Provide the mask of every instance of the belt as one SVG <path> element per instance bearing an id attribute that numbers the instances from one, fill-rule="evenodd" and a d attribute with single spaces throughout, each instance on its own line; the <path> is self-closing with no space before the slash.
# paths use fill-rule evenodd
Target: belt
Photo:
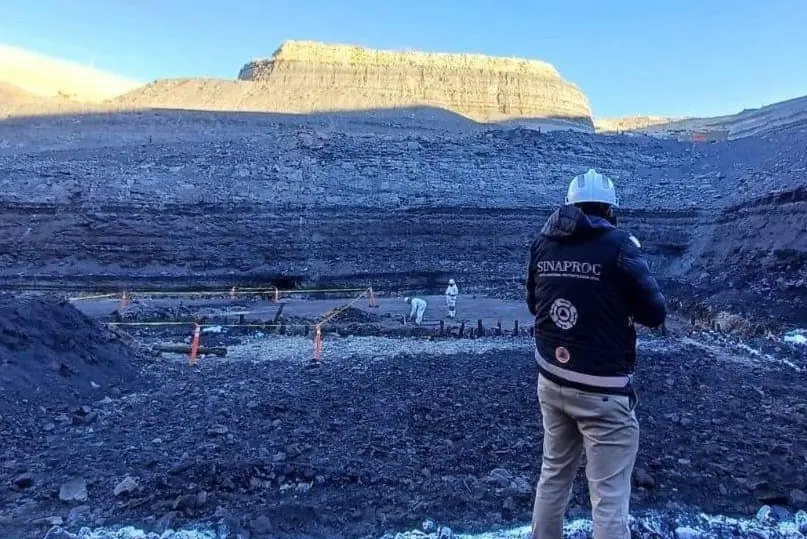
<path id="1" fill-rule="evenodd" d="M 540 367 L 549 373 L 557 377 L 567 381 L 595 387 L 610 388 L 624 388 L 629 386 L 631 381 L 632 376 L 600 376 L 581 373 L 569 370 L 550 363 L 544 359 L 536 348 L 535 353 L 536 359 Z"/>

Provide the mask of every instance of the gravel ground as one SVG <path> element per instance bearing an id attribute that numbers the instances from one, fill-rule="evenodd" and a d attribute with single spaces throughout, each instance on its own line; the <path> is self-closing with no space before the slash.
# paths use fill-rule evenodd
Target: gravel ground
<path id="1" fill-rule="evenodd" d="M 307 369 L 312 342 L 303 338 L 268 336 L 233 345 L 226 359 L 203 358 L 195 370 L 184 359 L 155 359 L 144 368 L 142 391 L 86 404 L 91 420 L 74 420 L 68 407 L 44 407 L 12 424 L 1 424 L 0 482 L 10 487 L 0 491 L 0 527 L 7 536 L 40 539 L 54 522 L 72 531 L 127 524 L 155 533 L 187 526 L 223 524 L 256 537 L 376 537 L 418 527 L 429 518 L 460 533 L 513 529 L 528 522 L 540 461 L 541 420 L 534 391 L 537 375 L 527 339 L 437 340 L 358 338 L 327 338 L 321 368 Z M 657 510 L 674 530 L 677 517 L 702 511 L 752 519 L 764 504 L 777 506 L 775 518 L 792 520 L 805 503 L 803 491 L 807 476 L 807 450 L 802 443 L 807 394 L 803 371 L 678 329 L 666 339 L 645 335 L 639 349 L 639 414 L 642 436 L 633 501 L 634 514 Z M 589 508 L 581 470 L 570 508 L 569 518 L 585 518 Z"/>
<path id="2" fill-rule="evenodd" d="M 464 356 L 473 357 L 503 351 L 521 351 L 530 350 L 531 342 L 529 338 L 509 339 L 453 340 L 434 342 L 430 340 L 407 340 L 373 337 L 356 337 L 351 336 L 343 338 L 337 337 L 323 339 L 322 363 L 341 365 L 357 361 L 365 365 L 376 361 L 417 355 Z M 258 363 L 264 361 L 285 361 L 299 364 L 302 359 L 310 359 L 313 351 L 312 339 L 299 337 L 282 339 L 259 337 L 247 339 L 242 345 L 230 347 L 226 359 L 222 360 L 211 358 L 211 361 L 229 362 L 247 360 Z"/>

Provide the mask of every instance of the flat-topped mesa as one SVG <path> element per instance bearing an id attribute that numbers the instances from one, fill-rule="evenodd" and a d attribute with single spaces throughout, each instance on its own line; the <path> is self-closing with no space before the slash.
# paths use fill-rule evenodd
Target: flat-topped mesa
<path id="1" fill-rule="evenodd" d="M 342 110 L 359 110 L 427 106 L 443 108 L 482 122 L 536 119 L 555 119 L 574 122 L 584 129 L 593 129 L 588 99 L 577 87 L 563 79 L 552 65 L 542 61 L 479 55 L 377 50 L 347 45 L 334 45 L 304 41 L 287 41 L 280 46 L 271 58 L 251 61 L 241 69 L 238 79 L 263 82 L 289 112 L 312 112 Z"/>

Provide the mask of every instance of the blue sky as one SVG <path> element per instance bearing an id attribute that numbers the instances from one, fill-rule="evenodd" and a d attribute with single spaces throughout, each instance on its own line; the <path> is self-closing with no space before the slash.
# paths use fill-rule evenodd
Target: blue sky
<path id="1" fill-rule="evenodd" d="M 807 94 L 807 0 L 259 0 L 3 0 L 0 22 L 0 42 L 85 63 L 146 82 L 157 78 L 203 76 L 234 78 L 242 64 L 253 58 L 269 56 L 283 39 L 306 39 L 355 44 L 380 48 L 401 48 L 449 52 L 471 52 L 542 59 L 556 65 L 562 76 L 578 85 L 588 96 L 595 116 L 650 114 L 681 116 L 725 114 Z"/>

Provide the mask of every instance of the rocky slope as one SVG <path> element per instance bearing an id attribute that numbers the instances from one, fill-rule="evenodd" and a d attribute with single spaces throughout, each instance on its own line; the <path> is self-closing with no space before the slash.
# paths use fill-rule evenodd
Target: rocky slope
<path id="1" fill-rule="evenodd" d="M 658 136 L 679 137 L 688 138 L 694 133 L 701 133 L 720 139 L 726 138 L 735 139 L 757 135 L 764 135 L 785 128 L 796 128 L 807 125 L 807 96 L 773 104 L 756 109 L 748 109 L 736 114 L 717 117 L 701 118 L 690 118 L 665 122 L 656 122 L 643 125 L 636 125 L 628 129 Z"/>
<path id="2" fill-rule="evenodd" d="M 0 269 L 6 287 L 69 281 L 95 287 L 167 283 L 227 285 L 250 282 L 308 285 L 372 283 L 381 290 L 436 290 L 449 275 L 461 279 L 464 287 L 519 294 L 527 244 L 562 197 L 569 177 L 592 166 L 615 177 L 624 203 L 621 218 L 640 238 L 671 295 L 717 301 L 718 307 L 789 323 L 804 323 L 805 221 L 803 194 L 807 133 L 797 130 L 718 144 L 695 145 L 642 137 L 601 136 L 568 132 L 540 133 L 528 130 L 394 130 L 389 123 L 318 121 L 308 125 L 257 115 L 164 112 L 85 116 L 79 124 L 49 118 L 0 124 L 0 229 Z"/>
<path id="3" fill-rule="evenodd" d="M 0 44 L 0 82 L 14 85 L 39 97 L 55 97 L 68 98 L 78 102 L 97 103 L 109 98 L 125 93 L 140 85 L 140 83 L 84 65 L 35 53 L 19 48 Z"/>
<path id="4" fill-rule="evenodd" d="M 681 118 L 674 118 L 659 116 L 629 116 L 627 117 L 605 118 L 594 118 L 594 125 L 597 132 L 608 133 L 615 133 L 627 131 L 632 131 L 650 127 L 652 126 L 657 128 L 669 123 L 682 120 Z"/>

